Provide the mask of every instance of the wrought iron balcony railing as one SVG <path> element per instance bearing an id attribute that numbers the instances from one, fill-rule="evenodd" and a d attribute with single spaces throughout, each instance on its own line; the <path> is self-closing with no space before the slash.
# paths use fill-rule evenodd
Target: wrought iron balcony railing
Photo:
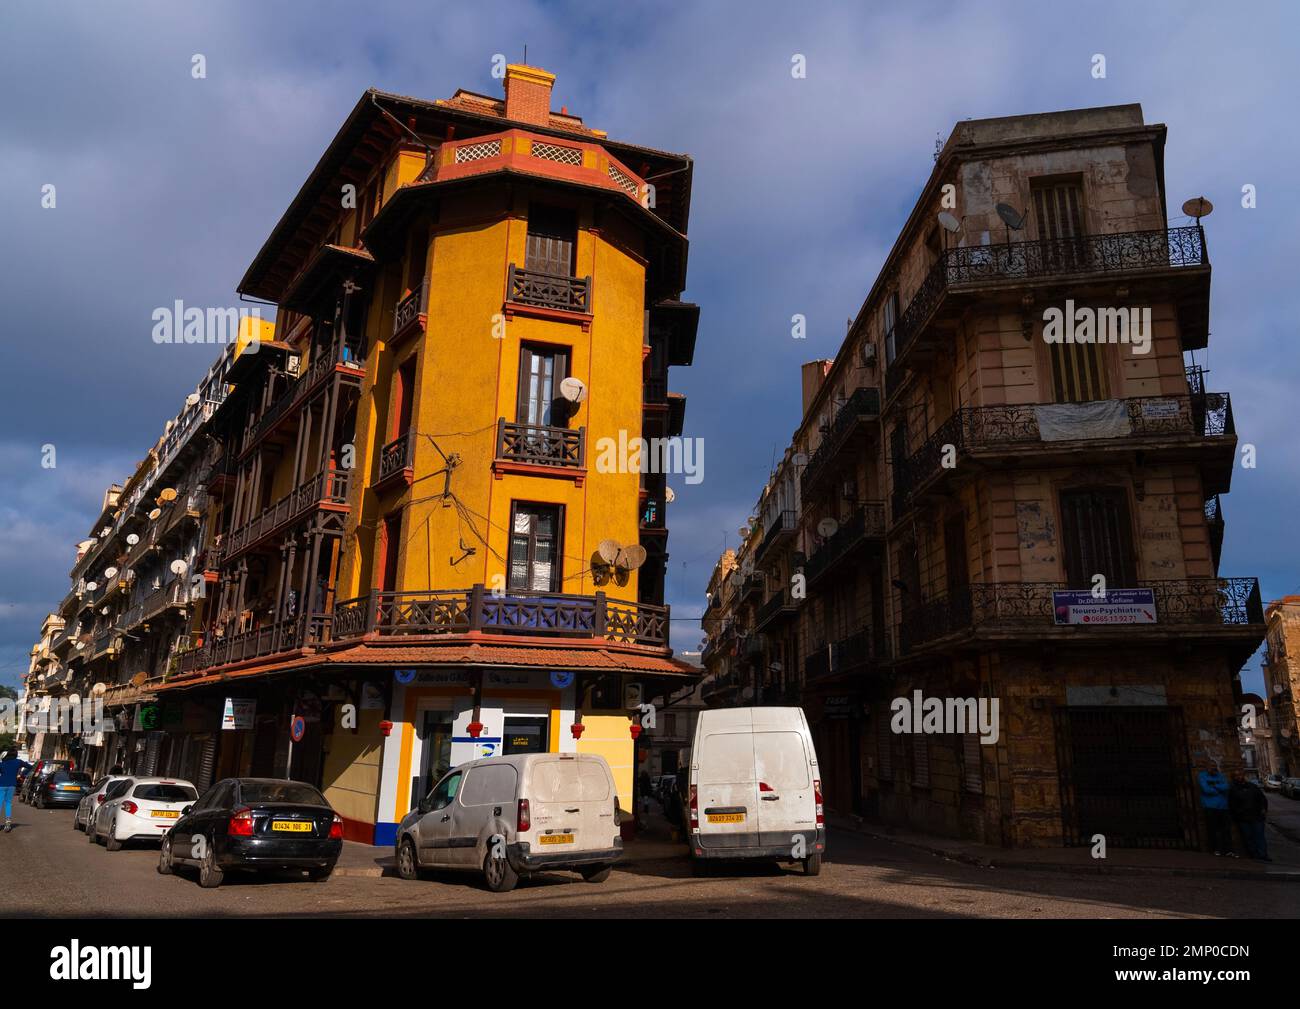
<path id="1" fill-rule="evenodd" d="M 1204 266 L 1209 262 L 1203 229 L 1197 225 L 1178 228 L 1090 235 L 1067 238 L 960 247 L 947 250 L 928 274 L 897 321 L 893 335 L 895 354 L 886 371 L 886 387 L 892 394 L 901 379 L 904 359 L 949 289 L 1011 281 L 1032 281 L 1046 278 L 1125 273 Z"/>
<path id="2" fill-rule="evenodd" d="M 782 587 L 760 606 L 756 612 L 754 625 L 756 630 L 761 630 L 778 619 L 794 614 L 796 610 L 796 605 L 790 597 L 788 590 Z"/>
<path id="3" fill-rule="evenodd" d="M 831 462 L 844 446 L 851 431 L 863 420 L 878 419 L 880 415 L 880 391 L 873 387 L 858 387 L 838 410 L 830 423 L 822 433 L 822 440 L 806 466 L 801 477 L 801 490 L 807 495 L 826 473 Z"/>
<path id="4" fill-rule="evenodd" d="M 889 656 L 887 637 L 883 632 L 874 632 L 868 627 L 837 641 L 822 645 L 812 650 L 805 658 L 804 668 L 805 682 L 811 682 L 830 675 L 863 671 L 871 663 L 887 660 Z"/>
<path id="5" fill-rule="evenodd" d="M 496 459 L 502 461 L 552 467 L 583 468 L 585 464 L 585 426 L 575 429 L 544 425 L 535 425 L 509 422 L 500 417 L 498 424 Z"/>
<path id="6" fill-rule="evenodd" d="M 1229 395 L 1225 392 L 1134 398 L 1110 401 L 1122 405 L 1121 416 L 1109 418 L 1104 427 L 1095 427 L 1080 413 L 1078 439 L 1060 438 L 1062 419 L 1068 419 L 1071 407 L 1092 408 L 1099 404 L 1029 404 L 958 408 L 919 449 L 893 466 L 895 495 L 907 496 L 944 470 L 945 457 L 954 458 L 966 452 L 1024 448 L 1035 445 L 1089 441 L 1122 445 L 1124 438 L 1180 437 L 1205 439 L 1236 435 Z M 1055 426 L 1052 439 L 1045 439 L 1039 423 L 1048 415 Z"/>
<path id="7" fill-rule="evenodd" d="M 213 564 L 224 563 L 239 553 L 274 534 L 314 509 L 326 504 L 339 507 L 348 506 L 352 471 L 332 467 L 318 473 L 245 524 L 222 537 L 220 545 L 213 548 Z"/>
<path id="8" fill-rule="evenodd" d="M 577 277 L 557 275 L 521 268 L 511 263 L 509 268 L 507 301 L 522 305 L 586 314 L 590 314 L 591 277 Z"/>
<path id="9" fill-rule="evenodd" d="M 1038 634 L 1057 625 L 1052 593 L 1070 588 L 1065 582 L 1009 582 L 1005 583 L 973 583 L 963 589 L 906 607 L 899 628 L 899 649 L 905 653 L 931 642 L 971 629 L 1021 630 Z M 1199 579 L 1141 581 L 1134 588 L 1151 589 L 1155 603 L 1155 624 L 1122 625 L 1122 630 L 1138 634 L 1165 626 L 1220 627 L 1262 625 L 1265 616 L 1257 578 L 1203 578 Z M 1099 627 L 1086 627 L 1084 632 L 1095 632 Z M 1106 625 L 1106 631 L 1117 625 Z"/>
<path id="10" fill-rule="evenodd" d="M 497 598 L 481 584 L 465 590 L 394 592 L 376 592 L 336 604 L 331 629 L 332 640 L 339 641 L 366 636 L 424 636 L 474 632 L 602 639 L 617 644 L 665 647 L 668 639 L 669 607 L 612 600 L 600 592 L 590 596 L 549 593 L 513 592 Z"/>
<path id="11" fill-rule="evenodd" d="M 413 432 L 407 431 L 383 447 L 380 454 L 378 483 L 383 484 L 396 475 L 413 466 L 415 441 Z"/>
<path id="12" fill-rule="evenodd" d="M 846 521 L 811 554 L 805 569 L 807 580 L 810 585 L 816 582 L 859 546 L 870 540 L 883 540 L 885 533 L 884 502 L 865 502 L 855 510 L 851 517 Z"/>
<path id="13" fill-rule="evenodd" d="M 785 509 L 776 512 L 775 516 L 764 530 L 762 539 L 755 552 L 756 559 L 761 560 L 771 548 L 780 542 L 790 539 L 796 531 L 797 517 L 794 509 Z"/>

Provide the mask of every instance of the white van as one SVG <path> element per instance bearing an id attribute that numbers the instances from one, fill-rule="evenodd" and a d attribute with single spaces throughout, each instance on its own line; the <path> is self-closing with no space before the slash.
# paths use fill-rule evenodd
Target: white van
<path id="1" fill-rule="evenodd" d="M 402 879 L 416 879 L 424 869 L 459 869 L 483 872 L 488 888 L 496 892 L 512 890 L 520 878 L 541 870 L 576 870 L 589 882 L 603 882 L 623 852 L 617 798 L 612 772 L 604 758 L 594 754 L 538 753 L 486 758 L 466 763 L 450 770 L 399 824 L 395 844 L 397 867 Z"/>
<path id="2" fill-rule="evenodd" d="M 701 872 L 709 859 L 759 859 L 802 863 L 806 875 L 819 874 L 826 841 L 820 776 L 811 734 L 804 712 L 799 707 L 748 707 L 700 711 L 690 758 L 688 805 L 689 838 L 695 869 Z"/>

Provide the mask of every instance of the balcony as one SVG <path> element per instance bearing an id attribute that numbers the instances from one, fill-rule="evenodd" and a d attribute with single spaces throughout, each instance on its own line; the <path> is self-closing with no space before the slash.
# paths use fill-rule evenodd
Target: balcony
<path id="1" fill-rule="evenodd" d="M 332 467 L 319 473 L 266 509 L 256 517 L 223 537 L 220 545 L 213 548 L 213 564 L 223 564 L 281 531 L 305 515 L 319 508 L 338 511 L 347 510 L 352 471 Z"/>
<path id="2" fill-rule="evenodd" d="M 851 517 L 839 526 L 836 532 L 825 540 L 809 557 L 805 570 L 808 584 L 813 585 L 842 562 L 850 558 L 861 547 L 869 543 L 883 542 L 885 531 L 884 502 L 865 502 L 855 510 Z"/>
<path id="3" fill-rule="evenodd" d="M 244 456 L 293 412 L 311 395 L 321 388 L 328 377 L 337 372 L 349 381 L 359 385 L 364 374 L 363 348 L 360 341 L 336 339 L 326 352 L 320 353 L 306 372 L 302 373 L 285 392 L 274 401 L 246 432 L 239 455 Z"/>
<path id="4" fill-rule="evenodd" d="M 867 672 L 870 665 L 889 659 L 887 636 L 882 632 L 874 633 L 870 628 L 865 628 L 848 636 L 815 649 L 806 656 L 804 664 L 804 677 L 807 684 L 834 676 Z"/>
<path id="5" fill-rule="evenodd" d="M 1208 312 L 1209 261 L 1203 231 L 1198 225 L 1168 229 L 1092 235 L 1069 238 L 961 247 L 947 250 L 931 270 L 896 323 L 893 333 L 895 355 L 886 372 L 886 394 L 892 396 L 899 386 L 913 353 L 927 342 L 927 329 L 948 300 L 963 300 L 957 296 L 986 296 L 991 287 L 1021 288 L 1064 279 L 1094 278 L 1102 280 L 1143 275 L 1168 276 L 1170 271 L 1185 271 L 1196 278 L 1184 321 L 1184 350 L 1206 346 L 1203 314 Z"/>
<path id="6" fill-rule="evenodd" d="M 1061 639 L 1112 644 L 1138 637 L 1181 640 L 1202 635 L 1240 641 L 1250 654 L 1263 638 L 1264 613 L 1257 578 L 1206 578 L 1198 579 L 1141 581 L 1134 588 L 1151 590 L 1155 604 L 1154 623 L 1130 624 L 1058 624 L 1053 593 L 1069 589 L 1065 582 L 974 583 L 957 592 L 927 600 L 905 610 L 899 630 L 900 652 L 907 654 L 945 641 L 950 646 L 967 646 L 972 638 L 994 642 L 1021 637 L 1044 641 Z"/>
<path id="7" fill-rule="evenodd" d="M 801 491 L 806 496 L 812 494 L 818 486 L 833 470 L 833 464 L 845 448 L 852 445 L 852 435 L 862 425 L 880 418 L 880 394 L 878 389 L 869 387 L 858 387 L 837 411 L 829 425 L 822 433 L 822 438 L 818 448 L 811 457 L 801 477 Z"/>
<path id="8" fill-rule="evenodd" d="M 584 331 L 589 330 L 591 318 L 591 278 L 557 275 L 521 268 L 512 263 L 509 268 L 504 312 L 507 321 L 516 313 L 580 322 Z"/>
<path id="9" fill-rule="evenodd" d="M 738 604 L 757 594 L 761 599 L 765 586 L 765 577 L 760 573 L 754 573 L 743 577 L 739 583 L 734 602 Z"/>
<path id="10" fill-rule="evenodd" d="M 1236 438 L 1230 399 L 1227 393 L 1205 393 L 1099 401 L 1077 404 L 1030 404 L 959 408 L 917 451 L 894 465 L 894 519 L 901 517 L 915 497 L 963 466 L 963 462 L 1030 462 L 1036 467 L 1082 464 L 1091 452 L 1101 456 L 1120 451 L 1149 453 L 1159 449 L 1162 459 L 1185 457 L 1203 462 L 1207 494 L 1226 491 L 1230 481 Z"/>
<path id="11" fill-rule="evenodd" d="M 668 647 L 669 607 L 613 600 L 598 592 L 593 596 L 515 592 L 498 598 L 480 584 L 466 590 L 399 592 L 378 592 L 336 604 L 333 615 L 331 641 L 346 641 L 366 637 L 419 637 L 480 632 L 487 634 L 580 638 L 662 649 Z"/>
<path id="12" fill-rule="evenodd" d="M 408 487 L 413 482 L 415 437 L 414 432 L 407 431 L 381 448 L 379 460 L 379 474 L 375 486 L 376 490 L 384 489 L 391 483 L 395 482 L 399 479 Z"/>
<path id="13" fill-rule="evenodd" d="M 668 384 L 666 378 L 653 377 L 644 379 L 643 394 L 643 404 L 649 406 L 667 407 L 668 403 Z"/>
<path id="14" fill-rule="evenodd" d="M 585 427 L 574 428 L 516 423 L 500 418 L 498 424 L 496 451 L 493 471 L 498 480 L 506 471 L 527 475 L 568 476 L 576 479 L 577 486 L 581 486 L 586 473 L 585 462 Z"/>
<path id="15" fill-rule="evenodd" d="M 426 330 L 429 287 L 427 279 L 422 282 L 418 288 L 406 294 L 397 304 L 394 309 L 394 321 L 391 340 L 391 346 L 395 347 L 416 334 L 423 334 Z"/>
<path id="16" fill-rule="evenodd" d="M 760 562 L 770 550 L 779 544 L 790 541 L 793 537 L 797 530 L 797 517 L 794 509 L 785 509 L 777 512 L 770 525 L 764 530 L 763 537 L 755 552 L 756 559 Z"/>
<path id="17" fill-rule="evenodd" d="M 175 667 L 179 675 L 196 673 L 206 669 L 280 653 L 300 650 L 328 640 L 329 619 L 327 615 L 316 614 L 308 617 L 293 617 L 261 626 L 235 635 L 214 637 L 203 646 L 178 653 Z"/>
<path id="18" fill-rule="evenodd" d="M 782 620 L 794 615 L 797 610 L 796 604 L 790 597 L 787 589 L 782 587 L 758 608 L 755 617 L 755 630 L 760 631 L 777 621 Z"/>

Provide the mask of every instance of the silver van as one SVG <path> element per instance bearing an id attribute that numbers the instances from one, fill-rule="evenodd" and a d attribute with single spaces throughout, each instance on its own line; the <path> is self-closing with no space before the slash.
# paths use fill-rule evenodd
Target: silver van
<path id="1" fill-rule="evenodd" d="M 612 774 L 604 758 L 594 754 L 534 753 L 481 759 L 458 766 L 447 773 L 398 826 L 394 852 L 400 877 L 413 880 L 429 869 L 456 869 L 482 872 L 489 889 L 499 893 L 513 889 L 520 878 L 539 871 L 576 870 L 589 882 L 603 882 L 622 853 L 617 796 Z"/>

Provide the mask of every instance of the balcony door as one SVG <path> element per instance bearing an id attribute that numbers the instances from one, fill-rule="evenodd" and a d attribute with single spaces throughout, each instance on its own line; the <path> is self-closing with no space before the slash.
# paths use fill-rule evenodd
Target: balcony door
<path id="1" fill-rule="evenodd" d="M 1049 272 L 1073 271 L 1086 268 L 1087 249 L 1084 239 L 1084 222 L 1082 188 L 1078 180 L 1054 180 L 1032 184 L 1031 193 L 1038 236 L 1041 242 L 1045 269 Z"/>
<path id="2" fill-rule="evenodd" d="M 1065 571 L 1069 587 L 1075 589 L 1092 589 L 1094 575 L 1104 575 L 1107 588 L 1131 588 L 1136 586 L 1136 568 L 1128 503 L 1125 491 L 1117 488 L 1095 488 L 1063 492 L 1060 497 L 1062 537 Z"/>
<path id="3" fill-rule="evenodd" d="M 507 589 L 511 591 L 559 592 L 561 575 L 560 552 L 562 541 L 562 511 L 559 506 L 514 502 L 512 510 Z"/>
<path id="4" fill-rule="evenodd" d="M 530 207 L 525 255 L 525 268 L 555 276 L 572 277 L 577 228 L 576 215 L 573 210 L 535 204 Z"/>
<path id="5" fill-rule="evenodd" d="M 398 590 L 399 555 L 401 528 L 401 512 L 399 511 L 385 518 L 382 527 L 382 560 L 380 590 L 384 592 L 393 592 Z"/>
<path id="6" fill-rule="evenodd" d="M 566 402 L 560 395 L 560 384 L 568 374 L 569 353 L 567 349 L 548 345 L 524 345 L 521 349 L 516 422 L 530 426 L 565 426 L 567 422 Z"/>

